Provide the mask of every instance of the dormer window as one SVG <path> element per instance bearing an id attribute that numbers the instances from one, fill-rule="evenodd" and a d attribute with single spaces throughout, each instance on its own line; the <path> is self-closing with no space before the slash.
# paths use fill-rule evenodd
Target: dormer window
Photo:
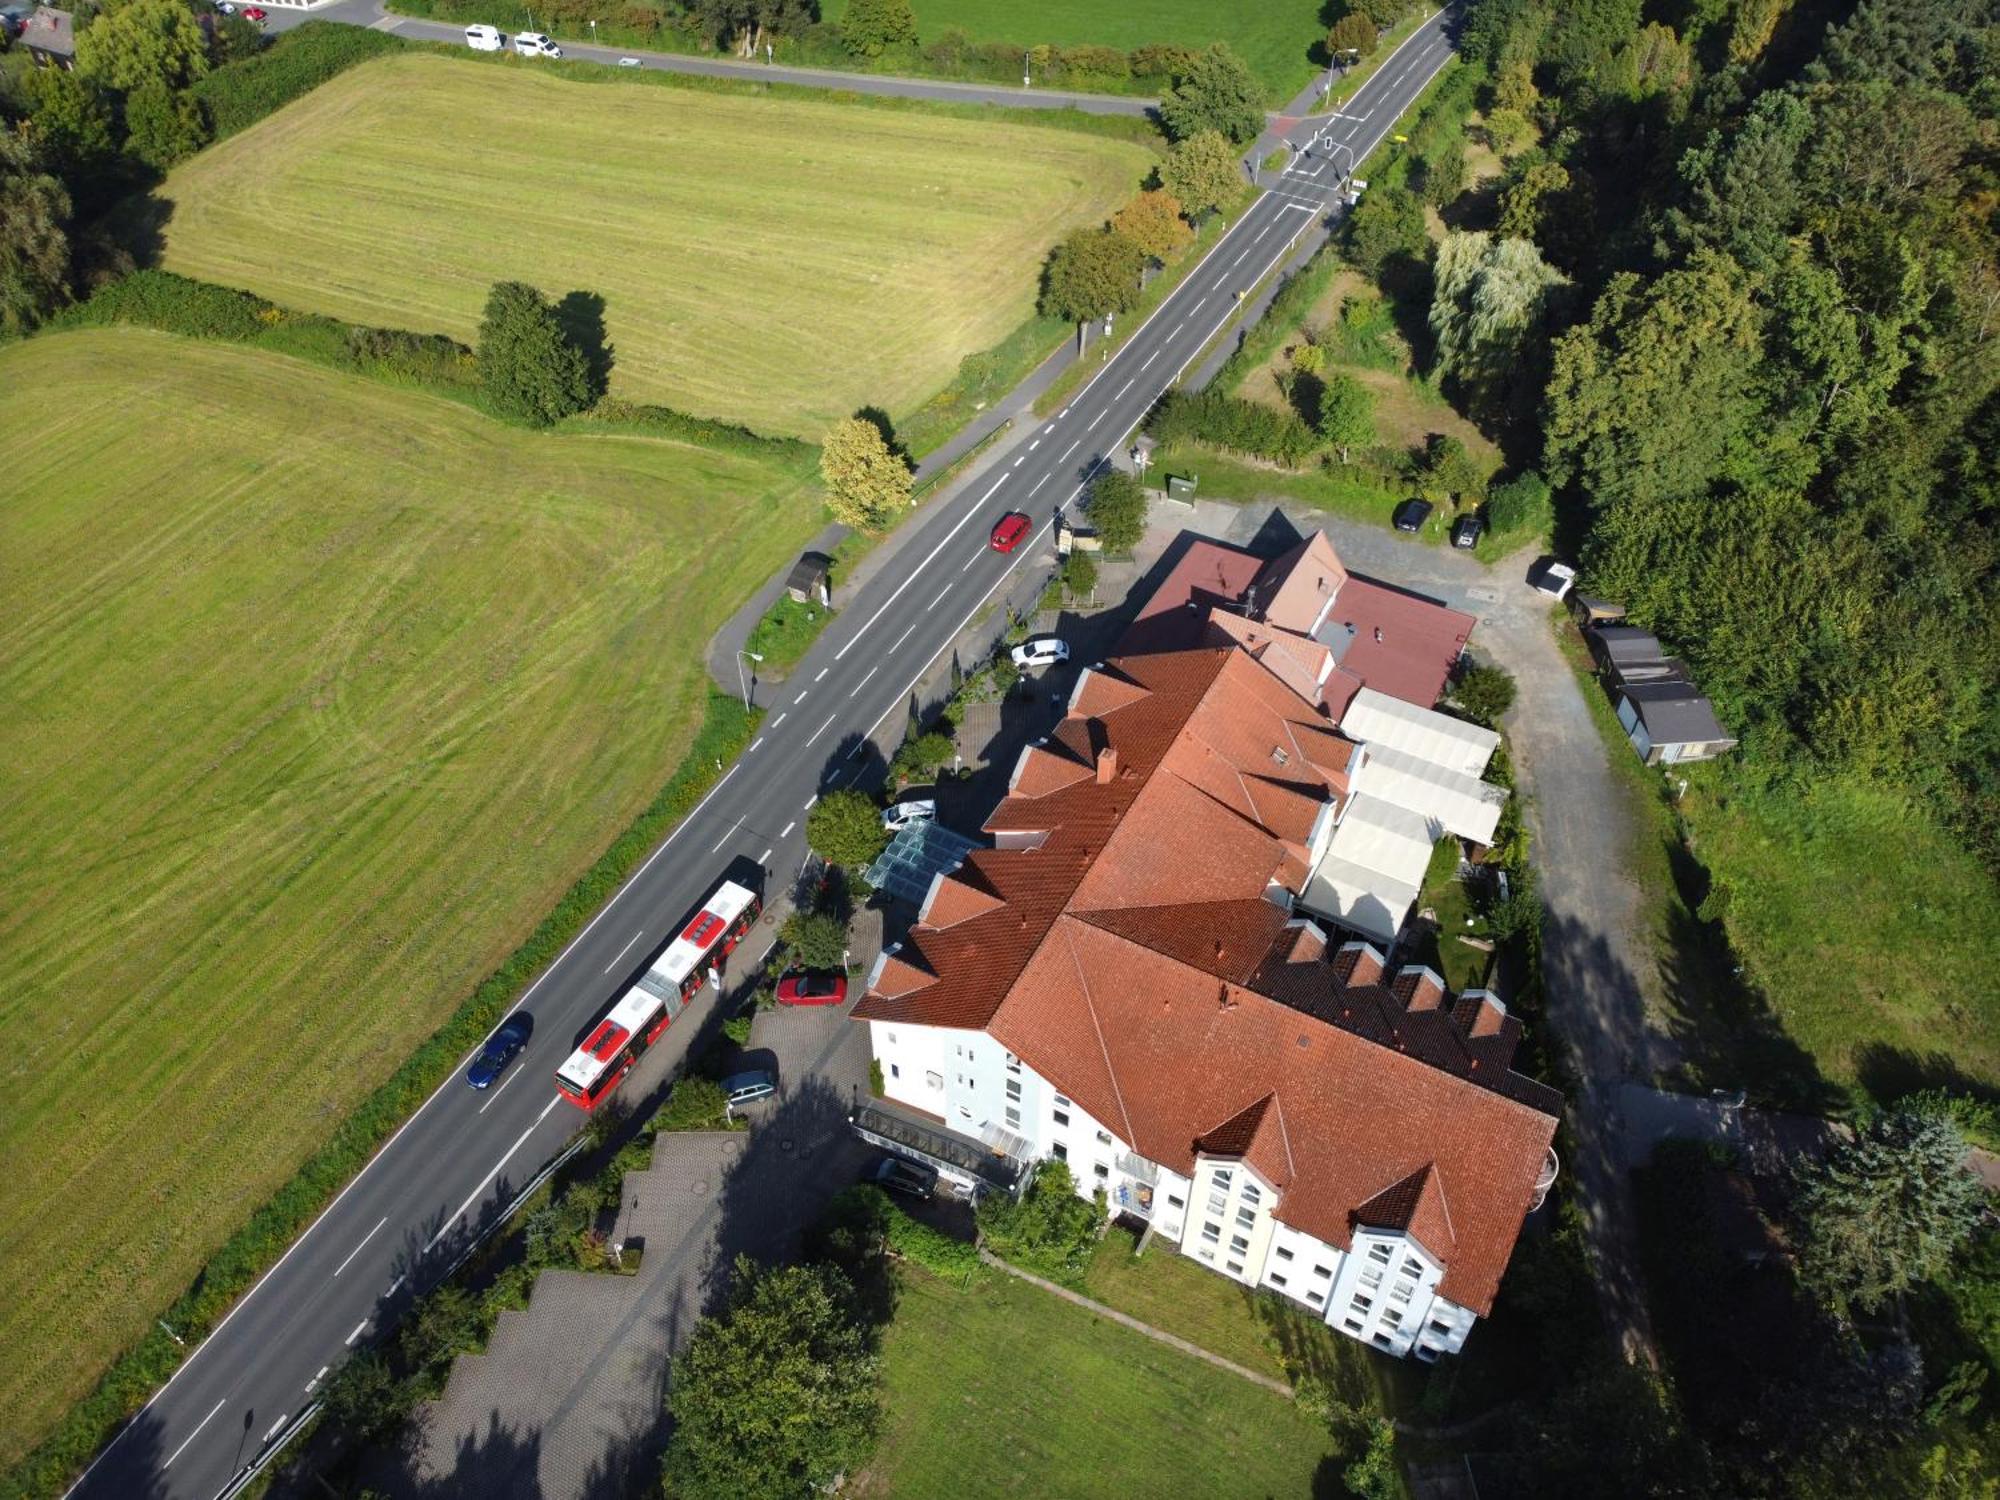
<path id="1" fill-rule="evenodd" d="M 1274 746 L 1271 755 L 1274 764 L 1280 767 L 1287 766 L 1289 759 L 1288 753 L 1283 748 Z"/>

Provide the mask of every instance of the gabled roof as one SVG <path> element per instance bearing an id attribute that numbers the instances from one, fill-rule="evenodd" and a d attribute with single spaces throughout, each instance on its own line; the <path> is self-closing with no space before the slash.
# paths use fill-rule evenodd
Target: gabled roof
<path id="1" fill-rule="evenodd" d="M 1262 619 L 1282 630 L 1309 636 L 1348 581 L 1348 573 L 1324 532 L 1315 532 L 1268 564 L 1260 573 L 1251 590 L 1250 606 Z"/>
<path id="2" fill-rule="evenodd" d="M 1736 743 L 1720 724 L 1709 699 L 1695 691 L 1688 683 L 1656 682 L 1624 686 L 1619 696 L 1631 702 L 1654 744 Z"/>

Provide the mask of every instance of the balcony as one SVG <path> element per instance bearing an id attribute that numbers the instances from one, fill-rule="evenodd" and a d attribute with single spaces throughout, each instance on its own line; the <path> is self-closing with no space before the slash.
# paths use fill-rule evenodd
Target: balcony
<path id="1" fill-rule="evenodd" d="M 858 1103 L 848 1118 L 856 1134 L 871 1143 L 927 1163 L 956 1178 L 974 1180 L 979 1191 L 1017 1192 L 1025 1171 L 1023 1163 L 934 1124 L 913 1118 L 882 1103 Z"/>
<path id="2" fill-rule="evenodd" d="M 1121 1153 L 1116 1160 L 1116 1171 L 1135 1182 L 1151 1186 L 1157 1184 L 1159 1169 L 1155 1163 L 1131 1153 Z"/>

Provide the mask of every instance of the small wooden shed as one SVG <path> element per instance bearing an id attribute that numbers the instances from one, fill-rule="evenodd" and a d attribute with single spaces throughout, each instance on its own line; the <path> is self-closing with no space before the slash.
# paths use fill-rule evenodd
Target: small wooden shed
<path id="1" fill-rule="evenodd" d="M 816 603 L 823 607 L 830 607 L 830 579 L 831 559 L 824 554 L 813 552 L 804 553 L 787 577 L 785 588 L 791 598 L 800 603 Z"/>

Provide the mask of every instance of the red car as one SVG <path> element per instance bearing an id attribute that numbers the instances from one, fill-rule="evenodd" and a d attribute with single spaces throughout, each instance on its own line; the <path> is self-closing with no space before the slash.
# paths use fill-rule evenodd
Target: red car
<path id="1" fill-rule="evenodd" d="M 792 1006 L 838 1006 L 846 1001 L 848 985 L 845 974 L 834 972 L 795 971 L 782 977 L 775 990 L 778 1004 Z"/>
<path id="2" fill-rule="evenodd" d="M 1021 512 L 1009 512 L 1000 519 L 991 533 L 990 543 L 993 550 L 1003 553 L 1008 553 L 1016 549 L 1029 532 L 1031 525 L 1029 517 Z"/>
<path id="3" fill-rule="evenodd" d="M 260 7 L 252 6 L 242 12 L 246 19 L 261 25 L 267 18 L 267 13 Z"/>

